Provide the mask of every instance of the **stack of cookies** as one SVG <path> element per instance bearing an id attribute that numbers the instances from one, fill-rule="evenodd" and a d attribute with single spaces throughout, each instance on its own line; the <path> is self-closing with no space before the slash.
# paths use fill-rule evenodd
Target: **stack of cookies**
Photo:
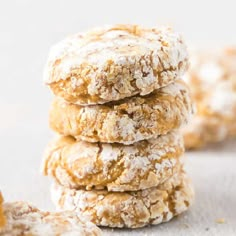
<path id="1" fill-rule="evenodd" d="M 45 174 L 53 177 L 55 181 L 51 191 L 53 200 L 59 209 L 74 210 L 80 215 L 100 226 L 137 228 L 150 224 L 158 224 L 169 220 L 187 209 L 193 200 L 193 192 L 191 184 L 183 169 L 183 160 L 184 148 L 182 136 L 179 131 L 180 126 L 187 122 L 192 112 L 192 105 L 188 89 L 184 82 L 180 79 L 188 67 L 188 57 L 185 45 L 180 37 L 167 28 L 156 28 L 148 29 L 130 25 L 116 25 L 93 30 L 88 32 L 74 35 L 61 42 L 52 48 L 45 71 L 45 80 L 55 95 L 50 112 L 50 127 L 61 135 L 49 145 L 46 151 L 43 167 Z"/>

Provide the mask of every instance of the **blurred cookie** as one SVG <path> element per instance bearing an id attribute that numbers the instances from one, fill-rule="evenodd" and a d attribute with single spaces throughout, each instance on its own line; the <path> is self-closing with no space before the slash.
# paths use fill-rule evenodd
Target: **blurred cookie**
<path id="1" fill-rule="evenodd" d="M 192 105 L 188 89 L 183 81 L 177 80 L 177 81 L 144 97 L 138 96 L 121 100 L 122 101 L 113 102 L 101 105 L 85 106 L 81 106 L 67 103 L 60 99 L 56 98 L 52 105 L 50 113 L 50 125 L 53 130 L 63 135 L 70 135 L 82 140 L 90 142 L 103 142 L 110 143 L 114 142 L 127 144 L 131 144 L 138 141 L 155 137 L 165 134 L 174 129 L 178 128 L 189 120 L 189 116 L 192 112 Z"/>
<path id="2" fill-rule="evenodd" d="M 236 48 L 229 48 L 216 52 L 206 52 L 193 55 L 192 66 L 189 72 L 185 78 L 190 88 L 197 107 L 197 114 L 194 116 L 192 121 L 184 128 L 185 142 L 186 148 L 196 148 L 204 146 L 208 143 L 219 142 L 224 140 L 229 137 L 236 136 Z"/>
<path id="3" fill-rule="evenodd" d="M 80 215 L 98 225 L 113 227 L 126 227 L 133 228 L 142 227 L 149 224 L 157 224 L 168 221 L 177 215 L 188 209 L 193 199 L 193 191 L 192 186 L 188 179 L 183 172 L 181 172 L 157 187 L 151 188 L 144 190 L 133 192 L 110 192 L 103 190 L 94 190 L 90 191 L 82 190 L 78 190 L 66 188 L 59 185 L 54 185 L 51 192 L 53 201 L 59 209 L 75 210 Z"/>
<path id="4" fill-rule="evenodd" d="M 60 137 L 49 145 L 46 151 L 43 166 L 44 174 L 53 176 L 56 181 L 62 185 L 67 187 L 74 188 L 86 187 L 86 189 L 90 189 L 94 187 L 98 189 L 102 189 L 106 188 L 110 191 L 131 191 L 149 188 L 156 186 L 163 182 L 180 170 L 182 164 L 179 157 L 184 153 L 184 149 L 182 137 L 178 132 L 172 132 L 157 138 L 138 142 L 131 145 L 96 143 L 91 143 L 80 141 L 76 141 L 72 136 Z"/>
<path id="5" fill-rule="evenodd" d="M 235 137 L 236 135 L 236 123 L 232 123 L 232 121 L 226 120 L 222 117 L 218 117 L 214 115 L 208 115 L 208 117 L 204 116 L 196 115 L 193 119 L 190 124 L 183 128 L 184 136 L 184 141 L 186 149 L 194 149 L 201 148 L 206 145 L 210 143 L 214 143 L 223 141 L 230 137 Z"/>
<path id="6" fill-rule="evenodd" d="M 92 30 L 88 32 L 76 34 L 60 42 L 51 49 L 45 71 L 44 81 L 50 86 L 55 95 L 59 96 L 71 103 L 82 105 L 83 104 L 100 104 L 111 101 L 118 100 L 138 94 L 145 95 L 150 93 L 154 90 L 167 85 L 176 79 L 181 77 L 188 67 L 188 56 L 186 51 L 186 47 L 181 37 L 168 28 L 144 28 L 134 25 L 114 25 Z"/>
<path id="7" fill-rule="evenodd" d="M 6 223 L 3 228 L 0 225 L 0 235 L 11 236 L 28 235 L 32 236 L 51 235 L 59 235 L 96 236 L 101 235 L 100 229 L 96 227 L 93 223 L 89 222 L 79 219 L 75 213 L 71 212 L 65 212 L 55 213 L 43 212 L 25 202 L 14 202 L 10 203 L 3 203 L 3 211 L 6 219 Z"/>
<path id="8" fill-rule="evenodd" d="M 0 191 L 0 230 L 2 226 L 3 227 L 5 224 L 5 217 L 3 213 L 3 197 L 1 193 Z"/>

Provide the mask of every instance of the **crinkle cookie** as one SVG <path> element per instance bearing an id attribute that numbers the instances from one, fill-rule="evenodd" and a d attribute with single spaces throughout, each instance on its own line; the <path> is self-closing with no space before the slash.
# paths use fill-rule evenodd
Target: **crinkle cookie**
<path id="1" fill-rule="evenodd" d="M 188 149 L 194 149 L 201 148 L 205 146 L 210 143 L 214 143 L 221 142 L 225 140 L 230 137 L 235 137 L 236 135 L 236 124 L 229 120 L 224 119 L 224 117 L 218 117 L 218 116 L 214 114 L 212 115 L 208 115 L 208 117 L 199 115 L 195 116 L 191 122 L 192 123 L 183 128 L 184 135 L 184 139 L 185 147 Z M 235 109 L 235 113 L 236 115 L 236 111 Z"/>
<path id="2" fill-rule="evenodd" d="M 75 137 L 78 139 L 90 142 L 101 142 L 112 143 L 114 142 L 127 144 L 131 144 L 138 141 L 155 137 L 165 134 L 174 129 L 178 128 L 189 120 L 189 116 L 192 112 L 192 105 L 188 89 L 183 81 L 179 80 L 167 86 L 156 91 L 144 97 L 138 96 L 127 98 L 121 101 L 113 102 L 101 105 L 81 106 L 67 103 L 60 99 L 56 98 L 52 105 L 50 113 L 50 125 L 53 130 L 65 136 L 70 135 Z"/>
<path id="3" fill-rule="evenodd" d="M 101 235 L 101 230 L 94 225 L 93 223 L 82 220 L 73 212 L 65 212 L 55 213 L 43 212 L 25 202 L 13 202 L 11 203 L 3 203 L 3 212 L 6 218 L 6 222 L 4 226 L 0 224 L 0 235 L 9 236 L 16 236 L 25 235 L 36 236 L 49 235 L 53 236 L 55 235 L 59 235 L 96 236 Z"/>
<path id="4" fill-rule="evenodd" d="M 88 190 L 94 187 L 97 189 L 102 189 L 106 188 L 110 191 L 131 191 L 144 189 L 156 186 L 165 181 L 180 170 L 182 165 L 180 157 L 184 152 L 184 147 L 182 137 L 178 132 L 172 132 L 157 138 L 138 142 L 131 145 L 96 143 L 90 143 L 82 141 L 76 141 L 72 136 L 61 137 L 50 144 L 46 150 L 43 165 L 44 174 L 53 176 L 56 181 L 62 185 L 67 187 L 74 188 L 86 187 Z"/>
<path id="5" fill-rule="evenodd" d="M 82 190 L 78 190 L 66 188 L 59 185 L 54 185 L 51 192 L 53 201 L 59 209 L 66 209 L 75 211 L 80 215 L 100 226 L 137 228 L 145 226 L 149 224 L 157 224 L 168 221 L 177 215 L 188 209 L 193 199 L 193 192 L 192 185 L 183 172 L 181 172 L 157 187 L 147 189 L 134 192 L 110 192 L 103 190 L 94 190 L 90 191 Z"/>
<path id="6" fill-rule="evenodd" d="M 188 57 L 185 45 L 180 35 L 174 33 L 168 28 L 145 28 L 135 25 L 114 25 L 71 36 L 60 42 L 51 49 L 45 71 L 44 80 L 50 87 L 55 95 L 62 97 L 69 102 L 80 105 L 84 104 L 100 104 L 129 97 L 138 94 L 145 95 L 172 82 L 177 78 L 181 77 L 188 67 Z"/>
<path id="7" fill-rule="evenodd" d="M 198 148 L 210 143 L 222 141 L 229 137 L 236 136 L 236 48 L 227 48 L 217 52 L 208 52 L 196 54 L 192 58 L 193 63 L 188 75 L 186 76 L 186 80 L 192 92 L 193 98 L 197 106 L 197 112 L 192 121 L 184 128 L 185 142 L 186 148 Z"/>

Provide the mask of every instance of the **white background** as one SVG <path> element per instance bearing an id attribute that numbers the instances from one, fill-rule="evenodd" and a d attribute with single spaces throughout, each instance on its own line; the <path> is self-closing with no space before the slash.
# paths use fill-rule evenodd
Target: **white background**
<path id="1" fill-rule="evenodd" d="M 49 182 L 47 178 L 40 175 L 39 168 L 44 147 L 52 135 L 48 127 L 48 108 L 52 96 L 42 81 L 42 72 L 50 46 L 67 35 L 96 26 L 115 23 L 134 23 L 149 26 L 161 25 L 161 24 L 173 26 L 176 30 L 181 32 L 190 45 L 202 47 L 218 47 L 222 45 L 235 44 L 236 40 L 236 12 L 235 1 L 189 1 L 121 0 L 117 1 L 107 0 L 86 0 L 82 1 L 74 0 L 62 1 L 58 0 L 38 1 L 29 0 L 15 1 L 0 0 L 0 159 L 0 188 L 4 193 L 7 200 L 28 200 L 45 209 L 52 208 L 49 195 Z M 187 168 L 194 181 L 196 192 L 196 199 L 194 207 L 185 215 L 167 224 L 155 227 L 147 228 L 143 231 L 135 231 L 134 234 L 156 235 L 156 232 L 160 232 L 164 235 L 200 235 L 236 235 L 236 142 L 231 142 L 225 145 L 217 145 L 202 152 L 187 153 L 188 161 Z M 218 224 L 214 221 L 218 218 L 225 218 L 226 224 Z M 119 231 L 112 234 L 124 234 L 124 231 Z"/>

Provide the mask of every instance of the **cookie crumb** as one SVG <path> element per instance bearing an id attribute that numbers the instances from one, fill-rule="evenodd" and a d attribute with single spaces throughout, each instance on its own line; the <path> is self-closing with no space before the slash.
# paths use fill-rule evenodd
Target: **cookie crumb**
<path id="1" fill-rule="evenodd" d="M 217 220 L 216 218 L 216 223 L 220 224 L 224 224 L 225 223 L 225 219 L 223 218 L 218 218 Z"/>
<path id="2" fill-rule="evenodd" d="M 187 224 L 185 223 L 183 224 L 184 228 L 189 228 L 191 227 Z"/>

